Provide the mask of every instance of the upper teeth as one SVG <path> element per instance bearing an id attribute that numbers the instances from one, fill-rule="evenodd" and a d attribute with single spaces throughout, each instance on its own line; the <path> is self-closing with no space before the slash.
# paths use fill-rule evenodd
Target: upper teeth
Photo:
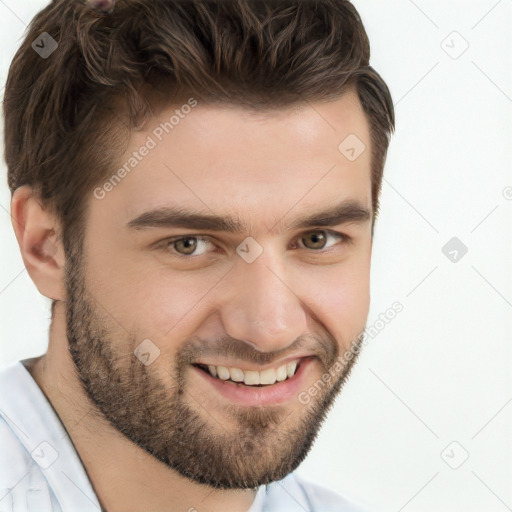
<path id="1" fill-rule="evenodd" d="M 291 377 L 295 374 L 297 367 L 297 361 L 293 361 L 276 368 L 272 368 L 261 371 L 247 370 L 242 370 L 238 368 L 221 366 L 207 365 L 211 375 L 225 381 L 229 379 L 236 382 L 243 382 L 247 385 L 270 385 L 287 379 Z"/>

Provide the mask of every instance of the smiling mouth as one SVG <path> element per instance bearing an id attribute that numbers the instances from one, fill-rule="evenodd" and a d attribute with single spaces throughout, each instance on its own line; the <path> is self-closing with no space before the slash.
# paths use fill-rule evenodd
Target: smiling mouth
<path id="1" fill-rule="evenodd" d="M 236 384 L 240 386 L 255 387 L 267 387 L 291 379 L 296 373 L 301 364 L 302 359 L 297 359 L 277 367 L 260 371 L 252 370 L 244 370 L 234 367 L 230 367 L 210 365 L 199 363 L 192 365 L 214 378 L 219 380 Z"/>

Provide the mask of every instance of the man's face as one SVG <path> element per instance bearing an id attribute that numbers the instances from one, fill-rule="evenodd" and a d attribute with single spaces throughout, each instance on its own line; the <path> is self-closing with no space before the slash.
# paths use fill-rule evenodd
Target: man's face
<path id="1" fill-rule="evenodd" d="M 264 116 L 240 108 L 201 105 L 182 110 L 178 104 L 150 120 L 143 131 L 133 133 L 119 169 L 137 152 L 122 180 L 90 196 L 83 251 L 67 262 L 67 331 L 73 357 L 89 397 L 111 424 L 134 442 L 183 475 L 218 488 L 251 488 L 280 479 L 296 468 L 305 457 L 355 358 L 329 379 L 321 380 L 363 332 L 368 314 L 371 247 L 370 131 L 356 96 L 352 93 L 330 103 L 317 103 Z M 226 225 L 177 223 L 170 209 L 232 220 Z M 360 207 L 352 212 L 352 221 L 318 219 L 307 225 L 305 220 L 349 202 Z M 337 148 L 349 134 L 355 134 L 368 148 L 354 160 Z M 181 112 L 178 123 L 167 133 L 157 128 L 177 110 Z M 297 397 L 316 383 L 316 390 L 307 406 Z"/>

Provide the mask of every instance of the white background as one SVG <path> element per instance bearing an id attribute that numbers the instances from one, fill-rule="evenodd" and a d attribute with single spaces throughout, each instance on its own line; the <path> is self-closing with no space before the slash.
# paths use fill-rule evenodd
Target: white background
<path id="1" fill-rule="evenodd" d="M 355 0 L 372 44 L 372 64 L 390 86 L 396 109 L 397 129 L 390 148 L 383 187 L 381 215 L 376 227 L 372 271 L 372 302 L 368 326 L 395 301 L 400 301 L 405 309 L 369 342 L 312 450 L 297 472 L 309 479 L 369 505 L 374 511 L 512 511 L 512 346 L 511 211 L 512 175 L 510 171 L 512 132 L 512 6 L 510 0 L 464 0 L 440 2 L 432 0 Z M 2 161 L 0 191 L 0 365 L 43 353 L 46 349 L 50 301 L 41 297 L 24 269 L 9 219 L 10 194 L 6 184 L 6 168 Z M 0 6 L 2 56 L 0 74 L 3 87 L 7 70 L 28 21 L 47 2 L 2 0 Z M 467 245 L 468 253 L 454 263 L 440 250 L 454 236 Z M 451 468 L 460 462 L 467 453 L 470 457 L 457 469 Z"/>

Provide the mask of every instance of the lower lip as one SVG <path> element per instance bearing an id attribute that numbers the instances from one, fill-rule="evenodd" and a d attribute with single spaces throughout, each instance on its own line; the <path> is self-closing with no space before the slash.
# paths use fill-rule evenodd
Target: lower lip
<path id="1" fill-rule="evenodd" d="M 196 372 L 219 392 L 223 396 L 232 402 L 236 402 L 242 405 L 251 406 L 271 405 L 283 403 L 297 397 L 302 389 L 313 364 L 313 358 L 303 358 L 294 376 L 284 381 L 263 387 L 252 387 L 230 381 L 225 381 L 215 378 L 208 373 L 196 367 L 193 367 Z"/>

